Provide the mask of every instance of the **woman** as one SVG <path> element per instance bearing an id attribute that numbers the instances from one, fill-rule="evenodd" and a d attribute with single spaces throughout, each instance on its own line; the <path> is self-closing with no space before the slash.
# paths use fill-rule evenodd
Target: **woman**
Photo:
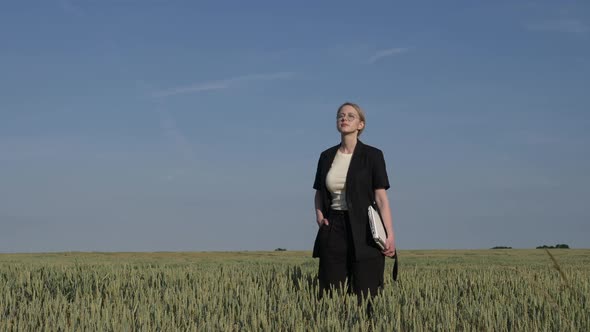
<path id="1" fill-rule="evenodd" d="M 389 187 L 389 183 L 382 151 L 378 149 L 362 143 L 358 138 L 364 130 L 366 121 L 364 112 L 357 104 L 346 102 L 337 109 L 337 129 L 341 135 L 341 143 L 322 152 L 319 159 L 314 183 L 316 220 L 319 228 L 313 251 L 313 257 L 319 257 L 319 272 L 320 296 L 326 291 L 332 288 L 346 287 L 347 291 L 355 293 L 359 299 L 376 294 L 383 284 L 385 256 L 393 257 L 395 252 L 395 242 L 391 214 L 386 191 Z M 381 250 L 374 242 L 369 226 L 367 210 L 370 204 L 376 205 L 381 214 L 388 235 L 385 249 Z"/>

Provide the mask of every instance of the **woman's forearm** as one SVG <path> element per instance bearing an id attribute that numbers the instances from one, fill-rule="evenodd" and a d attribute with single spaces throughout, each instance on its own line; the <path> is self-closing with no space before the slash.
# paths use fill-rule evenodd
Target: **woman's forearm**
<path id="1" fill-rule="evenodd" d="M 379 189 L 375 191 L 375 200 L 381 214 L 382 219 L 385 227 L 388 235 L 395 239 L 391 211 L 387 195 L 384 189 Z"/>
<path id="2" fill-rule="evenodd" d="M 322 201 L 320 193 L 318 190 L 316 190 L 314 200 L 315 212 L 317 221 L 323 220 L 324 218 L 322 211 Z"/>

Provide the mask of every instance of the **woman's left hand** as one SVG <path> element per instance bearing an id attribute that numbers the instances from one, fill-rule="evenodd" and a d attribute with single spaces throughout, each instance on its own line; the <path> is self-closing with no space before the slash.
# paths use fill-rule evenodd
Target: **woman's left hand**
<path id="1" fill-rule="evenodd" d="M 382 252 L 385 256 L 392 257 L 394 256 L 395 252 L 395 241 L 393 237 L 389 236 L 388 235 L 386 242 L 386 247 Z"/>

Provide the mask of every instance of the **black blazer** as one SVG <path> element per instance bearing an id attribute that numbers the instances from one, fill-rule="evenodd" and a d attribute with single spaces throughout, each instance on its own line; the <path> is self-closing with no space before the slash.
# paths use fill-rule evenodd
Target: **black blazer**
<path id="1" fill-rule="evenodd" d="M 375 201 L 374 190 L 382 188 L 386 189 L 390 188 L 386 168 L 382 151 L 374 147 L 365 144 L 358 140 L 352 155 L 345 183 L 346 191 L 346 200 L 353 238 L 355 257 L 358 260 L 374 257 L 382 255 L 381 251 L 374 242 L 369 226 L 367 208 Z M 319 159 L 313 188 L 319 191 L 321 196 L 321 209 L 324 217 L 330 219 L 329 212 L 331 201 L 331 195 L 325 184 L 327 174 L 330 169 L 340 143 L 322 152 Z M 314 244 L 313 257 L 319 257 L 321 248 L 321 233 L 327 229 L 320 227 Z"/>

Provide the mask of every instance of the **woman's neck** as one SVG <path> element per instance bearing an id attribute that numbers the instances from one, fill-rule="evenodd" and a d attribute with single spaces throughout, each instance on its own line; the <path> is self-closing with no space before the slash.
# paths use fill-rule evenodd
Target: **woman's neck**
<path id="1" fill-rule="evenodd" d="M 341 139 L 340 150 L 340 151 L 344 153 L 349 154 L 353 153 L 354 150 L 357 143 L 357 139 L 358 139 L 357 135 L 343 135 Z"/>

